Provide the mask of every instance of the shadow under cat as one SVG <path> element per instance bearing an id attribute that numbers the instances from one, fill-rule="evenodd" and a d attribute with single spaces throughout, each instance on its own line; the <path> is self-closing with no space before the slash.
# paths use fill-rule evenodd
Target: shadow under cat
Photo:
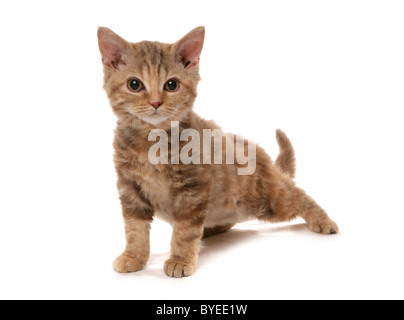
<path id="1" fill-rule="evenodd" d="M 266 224 L 258 223 L 259 229 L 242 229 L 243 224 L 240 224 L 227 232 L 215 235 L 201 240 L 201 247 L 198 260 L 198 266 L 201 267 L 209 262 L 213 258 L 220 255 L 229 250 L 234 250 L 237 248 L 237 244 L 244 244 L 256 241 L 262 238 L 270 237 L 280 233 L 309 233 L 314 236 L 307 228 L 306 223 L 300 223 L 289 225 L 273 226 Z M 155 254 L 151 254 L 148 265 L 143 270 L 136 273 L 119 274 L 119 276 L 129 277 L 146 276 L 150 276 L 154 278 L 159 277 L 165 279 L 166 277 L 162 271 L 161 266 L 170 254 L 169 251 L 165 253 Z"/>
<path id="2" fill-rule="evenodd" d="M 308 231 L 306 223 L 297 224 L 271 227 L 266 224 L 260 224 L 263 228 L 258 230 L 248 229 L 241 229 L 236 227 L 225 233 L 220 234 L 203 239 L 201 243 L 201 248 L 199 255 L 198 263 L 199 267 L 203 266 L 211 257 L 217 254 L 218 255 L 224 251 L 233 250 L 237 244 L 244 244 L 248 242 L 253 242 L 260 238 L 273 236 L 278 233 L 291 232 L 303 232 Z"/>

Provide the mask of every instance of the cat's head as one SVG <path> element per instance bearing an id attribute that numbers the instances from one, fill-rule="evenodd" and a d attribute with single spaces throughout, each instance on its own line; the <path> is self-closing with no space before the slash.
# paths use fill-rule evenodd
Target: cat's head
<path id="1" fill-rule="evenodd" d="M 145 41 L 137 43 L 129 43 L 109 29 L 101 27 L 98 30 L 98 41 L 104 67 L 104 87 L 110 100 L 113 109 L 120 120 L 135 118 L 158 127 L 172 120 L 183 120 L 192 108 L 196 95 L 196 87 L 200 79 L 199 72 L 199 59 L 203 45 L 205 32 L 204 27 L 196 28 L 174 44 L 169 44 Z"/>

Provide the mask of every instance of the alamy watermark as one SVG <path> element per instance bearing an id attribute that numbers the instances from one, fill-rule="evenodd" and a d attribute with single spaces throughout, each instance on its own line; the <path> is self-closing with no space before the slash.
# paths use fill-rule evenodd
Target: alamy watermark
<path id="1" fill-rule="evenodd" d="M 149 162 L 155 165 L 160 164 L 177 164 L 181 163 L 186 165 L 193 164 L 221 164 L 225 163 L 231 165 L 237 164 L 237 175 L 251 175 L 255 173 L 256 167 L 256 145 L 246 140 L 241 137 L 223 133 L 220 129 L 203 129 L 202 134 L 194 129 L 185 129 L 180 133 L 178 121 L 172 121 L 170 133 L 162 129 L 155 129 L 150 132 L 148 138 L 149 141 L 157 141 L 149 150 L 148 156 Z M 189 142 L 183 143 L 180 149 L 181 142 Z"/>

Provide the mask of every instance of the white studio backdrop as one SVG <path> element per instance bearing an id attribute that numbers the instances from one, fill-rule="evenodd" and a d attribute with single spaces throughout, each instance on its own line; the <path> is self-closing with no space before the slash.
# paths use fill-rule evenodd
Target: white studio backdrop
<path id="1" fill-rule="evenodd" d="M 158 1 L 38 1 L 0 2 L 0 151 L 0 299 L 321 299 L 404 298 L 402 287 L 404 283 L 402 182 L 403 178 L 404 38 L 404 5 L 402 1 Z M 96 36 L 97 26 L 107 26 L 130 41 L 153 40 L 173 43 L 199 24 L 206 26 L 206 40 L 201 59 L 201 81 L 195 111 L 206 118 L 213 119 L 227 131 L 239 134 L 260 143 L 274 159 L 277 153 L 274 130 L 281 127 L 292 140 L 297 154 L 297 183 L 317 200 L 340 226 L 341 234 L 329 237 L 310 233 L 299 220 L 289 224 L 271 225 L 254 222 L 240 225 L 230 233 L 207 240 L 202 245 L 197 272 L 192 277 L 180 280 L 167 278 L 162 270 L 164 260 L 168 258 L 171 228 L 160 220 L 154 223 L 152 233 L 152 254 L 148 268 L 136 274 L 119 275 L 112 272 L 112 261 L 124 249 L 124 236 L 112 159 L 112 143 L 115 120 L 102 87 L 102 67 Z"/>

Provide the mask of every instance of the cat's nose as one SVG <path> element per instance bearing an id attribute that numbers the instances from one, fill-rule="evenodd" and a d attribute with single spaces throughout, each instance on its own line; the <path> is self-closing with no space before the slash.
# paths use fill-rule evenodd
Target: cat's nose
<path id="1" fill-rule="evenodd" d="M 155 101 L 153 102 L 149 102 L 151 106 L 152 105 L 156 110 L 163 104 L 161 101 Z"/>

